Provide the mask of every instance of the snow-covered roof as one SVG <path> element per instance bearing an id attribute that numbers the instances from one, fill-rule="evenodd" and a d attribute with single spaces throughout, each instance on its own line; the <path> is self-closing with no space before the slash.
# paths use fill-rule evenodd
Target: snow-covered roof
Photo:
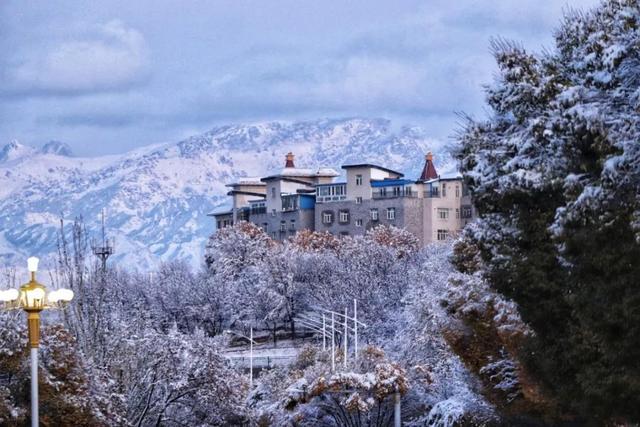
<path id="1" fill-rule="evenodd" d="M 313 177 L 320 176 L 333 177 L 340 176 L 334 169 L 330 168 L 320 168 L 316 169 L 302 168 L 290 168 L 284 168 L 280 173 L 281 176 Z"/>
<path id="2" fill-rule="evenodd" d="M 227 210 L 223 210 L 213 211 L 207 214 L 207 216 L 214 216 L 229 215 L 233 214 L 233 211 L 229 209 L 225 209 Z"/>
<path id="3" fill-rule="evenodd" d="M 400 172 L 391 169 L 378 165 L 367 163 L 360 163 L 358 164 L 347 164 L 342 166 L 342 169 L 359 168 L 367 168 L 376 169 L 397 175 L 401 177 L 405 175 L 404 174 Z"/>
<path id="4" fill-rule="evenodd" d="M 439 176 L 439 179 L 443 180 L 448 179 L 462 179 L 463 177 L 463 175 L 459 172 L 450 172 L 452 173 L 443 174 Z"/>
<path id="5" fill-rule="evenodd" d="M 226 185 L 227 187 L 231 187 L 241 185 L 250 185 L 263 186 L 267 185 L 263 182 L 262 182 L 260 177 L 243 177 L 238 180 L 238 181 Z"/>
<path id="6" fill-rule="evenodd" d="M 417 183 L 435 183 L 439 181 L 446 180 L 456 180 L 463 179 L 463 175 L 459 172 L 454 172 L 450 173 L 444 174 L 438 176 L 438 178 L 423 181 L 418 179 Z"/>

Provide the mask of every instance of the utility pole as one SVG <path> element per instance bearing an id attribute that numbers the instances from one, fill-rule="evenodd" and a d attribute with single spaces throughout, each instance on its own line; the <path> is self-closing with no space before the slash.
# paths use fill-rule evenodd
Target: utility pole
<path id="1" fill-rule="evenodd" d="M 250 390 L 254 389 L 253 388 L 253 342 L 254 344 L 253 335 L 253 328 L 251 325 L 250 332 L 250 340 L 249 338 L 250 344 Z"/>
<path id="2" fill-rule="evenodd" d="M 348 310 L 345 306 L 344 323 L 344 338 L 343 336 L 344 342 L 344 368 L 346 369 L 347 365 L 348 347 L 348 342 L 347 344 L 348 338 Z"/>
<path id="3" fill-rule="evenodd" d="M 332 311 L 331 316 L 331 340 L 332 360 L 332 372 L 335 372 L 335 323 L 334 314 Z"/>
<path id="4" fill-rule="evenodd" d="M 113 239 L 106 238 L 105 227 L 105 211 L 103 208 L 102 213 L 102 228 L 102 240 L 101 244 L 96 242 L 93 238 L 91 244 L 92 251 L 95 256 L 100 259 L 103 273 L 106 272 L 106 264 L 108 259 L 111 255 L 115 253 L 115 247 Z"/>
<path id="5" fill-rule="evenodd" d="M 323 312 L 322 317 L 322 326 L 323 344 L 323 352 L 326 351 L 326 324 L 325 315 Z"/>
<path id="6" fill-rule="evenodd" d="M 354 301 L 354 350 L 355 350 L 354 355 L 356 362 L 358 358 L 358 331 L 357 310 L 357 299 L 354 298 L 353 303 Z"/>

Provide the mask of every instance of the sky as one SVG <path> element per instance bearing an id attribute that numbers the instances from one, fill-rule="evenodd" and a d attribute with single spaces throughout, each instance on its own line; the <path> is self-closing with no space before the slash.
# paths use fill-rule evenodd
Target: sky
<path id="1" fill-rule="evenodd" d="M 590 8 L 600 0 L 320 0 L 105 0 L 88 2 L 84 0 L 1 0 L 0 11 L 0 146 L 14 140 L 37 147 L 53 139 L 68 143 L 77 155 L 88 156 L 119 153 L 149 144 L 176 141 L 223 124 L 278 120 L 302 120 L 349 117 L 387 117 L 397 125 L 422 125 L 434 138 L 445 139 L 456 133 L 458 111 L 480 117 L 485 114 L 483 85 L 491 82 L 496 68 L 488 44 L 494 36 L 515 40 L 534 52 L 553 47 L 553 31 L 568 8 Z"/>

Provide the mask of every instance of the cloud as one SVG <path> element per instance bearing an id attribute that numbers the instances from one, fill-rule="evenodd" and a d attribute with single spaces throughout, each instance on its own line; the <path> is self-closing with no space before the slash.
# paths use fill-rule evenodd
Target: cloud
<path id="1" fill-rule="evenodd" d="M 76 0 L 38 3 L 0 1 L 0 109 L 0 140 L 18 139 L 36 144 L 51 139 L 67 140 L 78 153 L 109 152 L 182 137 L 189 132 L 204 131 L 217 124 L 269 120 L 286 120 L 354 116 L 389 117 L 400 123 L 422 125 L 436 138 L 445 138 L 454 133 L 459 110 L 477 117 L 485 114 L 483 84 L 490 83 L 496 66 L 489 50 L 489 39 L 497 35 L 516 40 L 532 50 L 553 46 L 553 31 L 566 7 L 590 7 L 601 0 L 405 0 L 398 2 L 371 0 L 278 3 L 262 2 L 190 2 L 167 0 L 160 9 L 154 0 L 91 2 L 80 8 Z M 87 16 L 103 25 L 88 24 Z"/>
<path id="2" fill-rule="evenodd" d="M 66 40 L 41 50 L 32 50 L 29 57 L 13 61 L 19 63 L 5 71 L 5 79 L 8 83 L 4 90 L 12 94 L 37 96 L 42 95 L 73 95 L 124 90 L 143 82 L 149 71 L 149 55 L 147 45 L 141 33 L 134 29 L 128 28 L 120 21 L 114 20 L 102 25 L 96 26 L 87 34 L 73 40 Z"/>

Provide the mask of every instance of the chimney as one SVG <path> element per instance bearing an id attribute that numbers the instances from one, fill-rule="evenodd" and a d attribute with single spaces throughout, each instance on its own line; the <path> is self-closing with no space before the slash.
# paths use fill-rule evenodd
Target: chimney
<path id="1" fill-rule="evenodd" d="M 292 152 L 288 152 L 286 156 L 285 158 L 286 158 L 285 168 L 295 168 L 294 161 L 294 156 Z"/>
<path id="2" fill-rule="evenodd" d="M 433 154 L 430 152 L 428 152 L 425 157 L 425 165 L 419 180 L 424 181 L 438 178 L 438 175 L 436 171 L 435 167 L 433 163 Z"/>

